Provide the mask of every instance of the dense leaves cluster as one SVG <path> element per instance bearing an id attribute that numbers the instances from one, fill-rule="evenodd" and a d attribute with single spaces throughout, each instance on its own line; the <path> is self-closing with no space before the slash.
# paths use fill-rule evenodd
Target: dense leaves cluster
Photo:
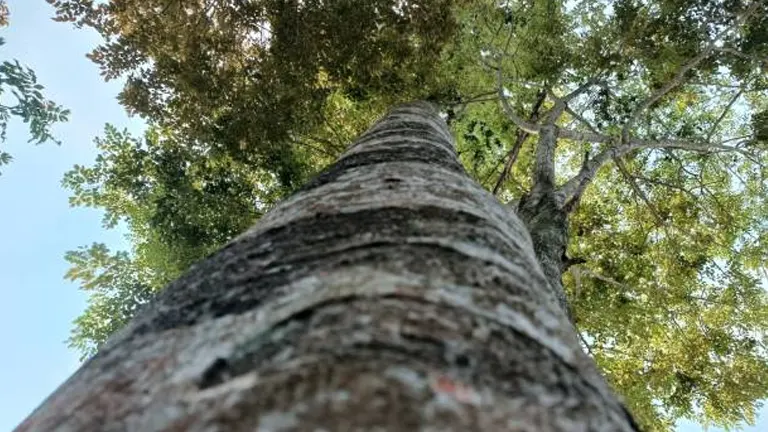
<path id="1" fill-rule="evenodd" d="M 88 0 L 49 0 L 57 9 L 57 19 L 93 28 L 107 41 L 90 54 L 107 79 L 122 77 L 128 81 L 119 98 L 127 109 L 177 133 L 235 157 L 275 172 L 283 186 L 294 187 L 302 182 L 304 171 L 290 142 L 292 136 L 306 134 L 324 122 L 321 109 L 330 94 L 339 91 L 352 100 L 363 101 L 377 96 L 386 98 L 388 102 L 424 96 L 437 86 L 431 68 L 454 27 L 448 0 L 422 0 L 414 2 L 401 2 L 394 0 L 356 1 L 352 0 L 308 1 L 286 0 L 226 1 L 121 0 L 99 3 Z"/>
<path id="2" fill-rule="evenodd" d="M 752 420 L 759 400 L 768 397 L 768 353 L 764 342 L 768 324 L 765 264 L 767 257 L 768 96 L 765 6 L 757 2 L 696 0 L 532 2 L 478 0 L 364 1 L 301 1 L 279 0 L 219 1 L 53 0 L 59 19 L 97 29 L 107 40 L 91 54 L 108 78 L 127 78 L 121 100 L 128 109 L 145 117 L 152 126 L 142 140 L 109 128 L 99 142 L 102 153 L 93 167 L 76 167 L 64 181 L 73 192 L 73 204 L 105 208 L 107 226 L 126 222 L 135 250 L 114 255 L 97 245 L 71 254 L 72 276 L 94 294 L 90 308 L 76 324 L 72 344 L 89 354 L 143 301 L 192 263 L 249 226 L 264 210 L 334 158 L 391 103 L 425 97 L 440 103 L 453 130 L 462 162 L 473 177 L 512 205 L 534 187 L 541 125 L 556 125 L 558 132 L 553 169 L 560 191 L 571 199 L 569 256 L 573 258 L 564 280 L 584 343 L 646 430 L 669 430 L 679 417 L 728 426 Z"/>

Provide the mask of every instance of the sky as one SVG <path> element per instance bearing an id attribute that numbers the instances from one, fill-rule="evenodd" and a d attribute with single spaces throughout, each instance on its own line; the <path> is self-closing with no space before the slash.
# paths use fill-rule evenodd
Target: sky
<path id="1" fill-rule="evenodd" d="M 113 249 L 124 249 L 128 246 L 121 232 L 101 228 L 101 213 L 97 210 L 68 207 L 68 192 L 59 185 L 63 175 L 75 164 L 90 164 L 97 154 L 93 139 L 101 133 L 105 124 L 110 123 L 138 134 L 145 127 L 139 119 L 128 117 L 115 98 L 121 86 L 119 82 L 104 83 L 96 66 L 84 57 L 100 40 L 95 33 L 51 21 L 53 10 L 44 0 L 10 0 L 10 27 L 0 30 L 7 43 L 0 48 L 0 61 L 13 58 L 34 69 L 47 97 L 72 110 L 70 121 L 55 127 L 55 136 L 62 141 L 61 146 L 49 143 L 38 146 L 28 143 L 26 124 L 12 123 L 9 127 L 7 142 L 0 145 L 15 158 L 11 164 L 3 167 L 0 177 L 0 313 L 0 345 L 5 349 L 0 361 L 0 431 L 8 431 L 17 425 L 79 366 L 78 355 L 65 344 L 73 320 L 86 308 L 85 297 L 75 285 L 62 279 L 68 267 L 63 258 L 65 252 L 96 241 L 105 243 Z M 768 431 L 768 409 L 763 408 L 757 426 L 743 429 L 750 432 Z M 681 421 L 678 432 L 693 432 L 702 430 L 699 425 Z"/>
<path id="2" fill-rule="evenodd" d="M 0 49 L 0 61 L 15 58 L 35 71 L 47 97 L 72 110 L 70 121 L 54 128 L 55 136 L 62 141 L 61 147 L 49 142 L 38 146 L 28 142 L 26 124 L 12 123 L 9 127 L 7 141 L 0 145 L 15 158 L 9 165 L 3 167 L 0 177 L 0 324 L 0 343 L 3 352 L 0 363 L 0 431 L 10 431 L 78 367 L 78 354 L 65 345 L 73 319 L 85 309 L 85 298 L 75 285 L 62 279 L 67 267 L 63 253 L 98 240 L 119 249 L 127 246 L 120 232 L 102 230 L 100 211 L 68 207 L 68 192 L 59 185 L 63 175 L 75 164 L 91 164 L 97 152 L 93 140 L 108 122 L 140 133 L 143 124 L 137 119 L 130 119 L 115 100 L 121 83 L 102 81 L 97 67 L 84 56 L 100 40 L 94 32 L 73 29 L 70 25 L 50 21 L 53 9 L 43 0 L 9 0 L 10 26 L 0 31 L 6 42 Z"/>

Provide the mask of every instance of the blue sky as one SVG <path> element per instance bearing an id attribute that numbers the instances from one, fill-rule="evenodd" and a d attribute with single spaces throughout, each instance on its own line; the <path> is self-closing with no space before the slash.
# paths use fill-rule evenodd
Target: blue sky
<path id="1" fill-rule="evenodd" d="M 48 97 L 72 110 L 71 121 L 55 128 L 56 136 L 62 140 L 61 147 L 48 143 L 38 146 L 28 143 L 25 124 L 14 123 L 9 127 L 7 143 L 1 144 L 14 158 L 10 165 L 3 167 L 0 179 L 0 329 L 0 344 L 3 348 L 0 367 L 0 431 L 10 431 L 68 376 L 78 367 L 78 356 L 64 344 L 73 320 L 85 307 L 85 299 L 75 285 L 62 280 L 67 267 L 63 257 L 64 252 L 94 241 L 103 241 L 116 247 L 126 247 L 119 232 L 102 230 L 100 212 L 87 209 L 73 209 L 68 206 L 68 192 L 59 185 L 63 174 L 75 164 L 90 164 L 96 153 L 93 138 L 99 134 L 107 122 L 136 131 L 143 130 L 139 119 L 129 119 L 115 99 L 120 83 L 104 83 L 95 65 L 85 58 L 85 53 L 99 41 L 96 34 L 51 21 L 52 9 L 44 0 L 9 0 L 11 26 L 0 31 L 7 44 L 0 48 L 1 60 L 15 58 L 34 69 Z"/>
<path id="2" fill-rule="evenodd" d="M 73 320 L 85 307 L 85 298 L 74 285 L 62 279 L 67 267 L 63 257 L 64 252 L 95 241 L 104 242 L 114 248 L 126 248 L 126 242 L 119 232 L 102 230 L 99 211 L 79 208 L 74 210 L 68 206 L 68 192 L 59 186 L 62 175 L 75 164 L 90 164 L 97 153 L 92 139 L 100 134 L 106 122 L 138 133 L 144 128 L 140 120 L 129 118 L 115 100 L 121 83 L 104 83 L 95 66 L 84 55 L 99 42 L 96 34 L 51 21 L 52 9 L 44 0 L 10 0 L 11 26 L 0 33 L 6 40 L 0 60 L 15 58 L 34 69 L 48 97 L 72 110 L 71 121 L 55 128 L 56 136 L 63 141 L 60 147 L 50 143 L 39 146 L 28 144 L 25 125 L 15 123 L 10 126 L 7 142 L 1 145 L 15 157 L 0 177 L 0 295 L 0 346 L 4 347 L 4 355 L 0 356 L 0 431 L 11 430 L 78 367 L 78 356 L 64 344 Z M 768 410 L 764 409 L 759 424 L 747 431 L 768 431 Z M 702 430 L 694 424 L 684 423 L 677 430 L 685 432 Z"/>

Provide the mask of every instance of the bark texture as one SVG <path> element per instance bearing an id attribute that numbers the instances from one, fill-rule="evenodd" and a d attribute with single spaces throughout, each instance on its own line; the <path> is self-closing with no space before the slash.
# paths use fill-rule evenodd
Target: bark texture
<path id="1" fill-rule="evenodd" d="M 451 135 L 430 104 L 414 103 L 396 108 L 362 135 L 335 165 L 261 219 L 258 224 L 173 283 L 20 425 L 18 431 L 293 431 L 412 430 L 615 431 L 636 430 L 631 419 L 579 345 L 576 334 L 558 300 L 560 295 L 544 275 L 525 225 L 465 174 L 455 155 Z"/>
<path id="2" fill-rule="evenodd" d="M 517 213 L 530 233 L 535 253 L 551 290 L 557 298 L 561 308 L 570 320 L 571 316 L 569 305 L 562 284 L 562 277 L 566 264 L 566 252 L 568 240 L 568 212 L 565 206 L 564 195 L 556 189 L 555 178 L 555 153 L 557 142 L 557 127 L 553 125 L 565 106 L 558 105 L 546 117 L 546 124 L 541 127 L 536 148 L 536 158 L 534 166 L 533 185 L 529 193 L 520 198 L 517 208 Z"/>
<path id="3" fill-rule="evenodd" d="M 563 204 L 563 196 L 555 190 L 554 185 L 549 185 L 537 183 L 531 192 L 521 198 L 516 208 L 517 215 L 523 222 L 529 231 L 535 252 L 546 279 L 557 298 L 561 308 L 571 320 L 572 317 L 568 301 L 562 283 L 562 274 L 567 269 L 568 261 L 566 254 L 568 239 L 568 213 Z"/>

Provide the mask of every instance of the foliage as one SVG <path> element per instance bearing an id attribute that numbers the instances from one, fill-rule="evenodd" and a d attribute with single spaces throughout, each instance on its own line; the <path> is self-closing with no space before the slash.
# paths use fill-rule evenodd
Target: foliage
<path id="1" fill-rule="evenodd" d="M 104 244 L 96 243 L 90 247 L 68 252 L 65 257 L 72 267 L 66 274 L 67 279 L 80 281 L 81 288 L 89 294 L 87 310 L 74 321 L 76 326 L 69 341 L 70 346 L 80 351 L 82 360 L 96 353 L 98 341 L 102 341 L 122 327 L 136 312 L 140 306 L 151 299 L 152 291 L 144 281 L 149 278 L 143 274 L 147 269 L 143 269 L 124 252 L 111 253 Z"/>
<path id="2" fill-rule="evenodd" d="M 145 301 L 148 294 L 156 291 L 193 263 L 248 227 L 282 194 L 273 175 L 238 162 L 225 155 L 214 157 L 203 147 L 176 137 L 157 128 L 151 128 L 141 141 L 108 125 L 102 138 L 96 139 L 100 155 L 92 167 L 76 166 L 64 176 L 63 185 L 73 191 L 71 205 L 97 207 L 105 210 L 103 224 L 110 229 L 124 222 L 134 246 L 131 255 L 121 252 L 111 255 L 99 244 L 69 254 L 67 258 L 73 266 L 67 278 L 80 281 L 85 290 L 94 292 L 89 308 L 77 322 L 69 344 L 88 355 L 135 309 L 133 305 Z M 112 311 L 119 311 L 118 315 L 98 326 Z M 127 299 L 136 297 L 130 306 L 122 304 Z"/>
<path id="3" fill-rule="evenodd" d="M 37 78 L 33 70 L 23 66 L 16 60 L 10 61 L 6 60 L 0 63 L 0 98 L 5 94 L 10 94 L 14 100 L 12 104 L 5 103 L 6 96 L 0 106 L 0 141 L 5 141 L 8 123 L 14 117 L 19 119 L 29 124 L 30 142 L 34 141 L 39 144 L 50 140 L 59 143 L 51 134 L 51 127 L 54 123 L 66 121 L 69 115 L 69 111 L 49 100 L 45 99 L 42 93 L 43 87 L 37 82 Z M 0 1 L 0 27 L 8 26 L 8 8 L 5 1 Z M 10 162 L 12 158 L 9 153 L 0 150 L 0 167 Z M 0 46 L 4 45 L 4 39 L 0 37 Z"/>
<path id="4" fill-rule="evenodd" d="M 448 0 L 420 0 L 416 2 L 401 2 L 394 0 L 356 1 L 352 0 L 310 1 L 287 0 L 223 1 L 124 0 L 98 3 L 88 0 L 49 0 L 57 9 L 56 19 L 95 29 L 107 41 L 90 54 L 108 80 L 122 76 L 127 82 L 119 98 L 127 109 L 179 134 L 275 173 L 285 187 L 295 187 L 303 181 L 303 170 L 290 137 L 304 135 L 322 124 L 321 108 L 330 94 L 338 91 L 353 100 L 369 100 L 377 95 L 393 101 L 427 96 L 430 88 L 436 87 L 430 71 L 439 54 L 441 46 L 451 36 L 453 29 Z"/>
<path id="5" fill-rule="evenodd" d="M 585 262 L 565 273 L 565 283 L 585 344 L 646 430 L 669 430 L 680 416 L 715 425 L 732 426 L 754 420 L 756 402 L 768 396 L 768 355 L 765 344 L 768 309 L 766 290 L 766 164 L 763 129 L 766 100 L 765 52 L 757 50 L 755 29 L 764 24 L 765 11 L 755 13 L 743 25 L 732 28 L 738 16 L 748 11 L 748 4 L 685 1 L 609 2 L 584 1 L 563 10 L 562 22 L 537 24 L 537 9 L 515 4 L 497 11 L 494 22 L 488 15 L 461 40 L 479 39 L 473 52 L 484 51 L 472 74 L 485 86 L 464 93 L 477 94 L 498 88 L 496 68 L 501 63 L 504 89 L 518 117 L 529 115 L 540 88 L 550 92 L 544 108 L 552 110 L 558 98 L 580 89 L 556 124 L 561 128 L 610 138 L 602 143 L 562 138 L 557 142 L 556 170 L 561 186 L 584 170 L 584 160 L 632 139 L 655 143 L 623 154 L 620 161 L 595 172 L 595 177 L 571 218 L 569 256 Z M 463 162 L 470 172 L 490 190 L 498 177 L 520 124 L 504 114 L 496 101 L 467 104 L 453 122 Z M 527 139 L 499 196 L 514 200 L 531 189 L 536 136 Z M 537 59 L 546 56 L 550 68 L 535 67 L 521 51 L 533 46 Z M 557 42 L 549 45 L 532 42 L 544 36 Z M 711 43 L 716 46 L 707 57 L 700 54 Z M 552 35 L 551 26 L 569 29 Z"/>
<path id="6" fill-rule="evenodd" d="M 669 430 L 680 416 L 715 425 L 731 426 L 754 420 L 756 402 L 768 396 L 768 355 L 765 344 L 768 321 L 765 263 L 768 253 L 765 230 L 768 163 L 763 130 L 766 101 L 765 51 L 758 52 L 754 28 L 764 25 L 765 10 L 718 39 L 719 48 L 693 65 L 692 60 L 749 8 L 747 4 L 685 1 L 613 2 L 613 13 L 602 2 L 582 1 L 562 16 L 567 32 L 554 34 L 536 23 L 536 10 L 521 5 L 496 12 L 496 24 L 485 24 L 484 61 L 475 62 L 489 89 L 497 87 L 495 68 L 502 63 L 504 89 L 520 118 L 530 113 L 538 88 L 551 92 L 545 107 L 553 109 L 558 96 L 583 88 L 585 92 L 569 101 L 567 112 L 556 121 L 561 128 L 608 137 L 611 141 L 560 139 L 557 144 L 556 170 L 562 186 L 583 171 L 585 158 L 634 139 L 655 143 L 623 154 L 619 162 L 599 170 L 570 220 L 571 242 L 568 255 L 587 262 L 573 267 L 564 277 L 577 322 L 586 346 L 647 430 Z M 497 101 L 469 104 L 453 123 L 465 167 L 490 190 L 497 178 L 519 125 L 500 111 Z M 527 140 L 500 195 L 513 200 L 531 189 L 535 137 Z M 536 68 L 519 53 L 543 34 L 559 42 L 553 45 L 535 44 L 536 49 L 546 49 L 551 68 Z M 509 28 L 505 37 L 494 36 L 503 21 Z"/>
<path id="7" fill-rule="evenodd" d="M 765 346 L 768 306 L 765 288 L 766 236 L 767 157 L 766 10 L 756 2 L 696 0 L 529 2 L 479 0 L 418 2 L 280 1 L 223 2 L 119 1 L 95 4 L 85 0 L 55 0 L 59 18 L 97 29 L 108 41 L 91 55 L 109 78 L 128 77 L 121 101 L 153 124 L 143 142 L 109 128 L 99 143 L 102 153 L 93 167 L 76 167 L 64 181 L 74 191 L 73 204 L 105 208 L 107 226 L 127 222 L 135 249 L 118 262 L 141 284 L 99 283 L 108 300 L 100 311 L 119 308 L 124 287 L 146 286 L 153 293 L 195 261 L 248 227 L 268 207 L 342 152 L 346 144 L 393 102 L 425 96 L 442 104 L 467 171 L 490 191 L 498 181 L 501 200 L 515 201 L 532 189 L 538 142 L 535 128 L 550 122 L 558 127 L 555 169 L 561 192 L 573 200 L 568 255 L 580 262 L 565 273 L 564 280 L 584 343 L 646 430 L 669 430 L 680 416 L 727 427 L 753 421 L 757 401 L 768 397 L 768 353 Z M 72 345 L 93 348 L 105 339 L 105 313 L 90 308 L 76 326 Z M 93 277 L 85 269 L 107 269 L 106 257 L 83 251 L 74 265 L 76 278 L 87 284 Z M 543 90 L 545 97 L 539 117 L 530 116 Z M 504 94 L 509 110 L 501 108 L 498 93 Z M 506 165 L 510 174 L 499 180 Z"/>
<path id="8" fill-rule="evenodd" d="M 764 337 L 768 329 L 768 303 L 762 274 L 765 260 L 764 232 L 760 233 L 765 222 L 765 183 L 751 182 L 754 190 L 731 186 L 728 176 L 719 171 L 723 166 L 713 160 L 669 159 L 643 166 L 637 161 L 626 165 L 647 196 L 646 204 L 628 184 L 619 169 L 601 172 L 572 221 L 571 253 L 586 260 L 587 264 L 572 268 L 567 275 L 578 327 L 585 335 L 585 344 L 632 407 L 633 412 L 648 425 L 671 428 L 674 418 L 685 417 L 730 426 L 755 419 L 754 401 L 765 398 L 768 372 Z M 765 169 L 761 174 L 750 176 L 752 181 L 765 175 Z"/>

